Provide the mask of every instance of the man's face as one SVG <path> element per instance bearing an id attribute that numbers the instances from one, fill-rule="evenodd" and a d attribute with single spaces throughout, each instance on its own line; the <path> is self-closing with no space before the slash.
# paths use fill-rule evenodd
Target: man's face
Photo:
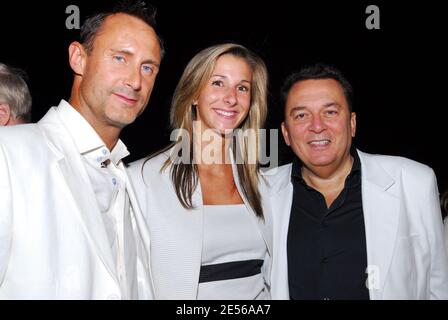
<path id="1" fill-rule="evenodd" d="M 285 120 L 282 124 L 282 130 L 285 141 L 302 161 L 307 168 L 330 167 L 338 167 L 349 154 L 351 143 L 356 131 L 356 114 L 349 112 L 348 104 L 342 87 L 336 80 L 330 79 L 304 80 L 293 85 L 288 94 L 285 111 Z"/>
<path id="2" fill-rule="evenodd" d="M 80 91 L 80 100 L 85 106 L 81 108 L 81 113 L 94 124 L 100 126 L 122 128 L 131 123 L 142 113 L 149 100 L 159 68 L 161 59 L 159 42 L 155 31 L 148 25 L 137 18 L 124 14 L 116 14 L 105 19 L 94 41 L 91 53 L 85 56 Z"/>

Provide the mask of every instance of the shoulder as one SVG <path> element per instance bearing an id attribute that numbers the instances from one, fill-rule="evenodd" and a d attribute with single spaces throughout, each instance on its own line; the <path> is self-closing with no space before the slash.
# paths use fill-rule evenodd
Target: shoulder
<path id="1" fill-rule="evenodd" d="M 25 125 L 20 125 L 4 127 L 0 127 L 0 146 L 4 152 L 11 155 L 16 155 L 23 158 L 25 156 L 29 154 L 35 154 L 42 153 L 43 151 L 48 149 L 48 142 L 43 133 L 37 124 L 23 124 Z"/>
<path id="2" fill-rule="evenodd" d="M 37 124 L 22 124 L 24 125 L 19 125 L 3 127 L 0 127 L 0 143 L 3 145 L 13 145 L 18 142 L 24 143 L 28 143 L 32 144 L 29 138 L 33 138 L 35 139 L 39 136 L 43 135 L 39 129 Z"/>
<path id="3" fill-rule="evenodd" d="M 147 181 L 154 181 L 154 179 L 160 179 L 161 173 L 169 169 L 164 167 L 165 163 L 169 157 L 169 152 L 165 151 L 153 157 L 149 156 L 130 163 L 127 169 L 128 173 L 130 177 L 133 181 L 141 180 L 146 184 Z"/>
<path id="4" fill-rule="evenodd" d="M 403 176 L 412 177 L 418 179 L 424 177 L 433 177 L 434 173 L 432 169 L 428 166 L 419 162 L 404 157 L 384 155 L 374 154 L 370 154 L 358 151 L 362 164 L 364 165 L 364 169 L 368 170 L 373 164 L 378 165 L 384 170 L 392 177 Z"/>
<path id="5" fill-rule="evenodd" d="M 262 177 L 265 182 L 266 187 L 267 187 L 271 190 L 276 190 L 283 186 L 284 186 L 285 183 L 289 183 L 291 175 L 292 164 L 287 164 L 282 166 L 274 168 L 264 171 L 262 171 Z"/>

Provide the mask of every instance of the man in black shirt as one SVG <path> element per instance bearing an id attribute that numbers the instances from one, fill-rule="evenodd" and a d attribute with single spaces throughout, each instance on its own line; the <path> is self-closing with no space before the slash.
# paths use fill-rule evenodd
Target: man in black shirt
<path id="1" fill-rule="evenodd" d="M 356 115 L 352 110 L 352 87 L 338 70 L 329 66 L 318 64 L 304 69 L 290 76 L 283 85 L 282 94 L 285 104 L 285 120 L 282 124 L 282 132 L 286 142 L 292 149 L 296 156 L 292 164 L 275 169 L 266 174 L 270 183 L 270 190 L 266 191 L 265 206 L 273 214 L 274 228 L 274 246 L 272 272 L 272 298 L 280 299 L 448 299 L 448 262 L 443 236 L 443 227 L 434 172 L 426 166 L 404 158 L 370 155 L 355 149 L 351 144 L 356 132 Z"/>

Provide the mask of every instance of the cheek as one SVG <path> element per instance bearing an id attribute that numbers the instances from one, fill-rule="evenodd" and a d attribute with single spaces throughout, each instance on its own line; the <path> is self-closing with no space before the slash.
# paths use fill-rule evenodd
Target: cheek
<path id="1" fill-rule="evenodd" d="M 329 122 L 328 127 L 334 134 L 339 135 L 345 135 L 350 132 L 350 127 L 347 127 L 347 124 L 344 122 Z"/>
<path id="2" fill-rule="evenodd" d="M 151 79 L 146 81 L 145 82 L 143 89 L 143 94 L 146 95 L 148 96 L 144 98 L 149 98 L 149 96 L 151 93 L 153 89 L 155 83 L 155 79 Z"/>
<path id="3" fill-rule="evenodd" d="M 244 96 L 240 98 L 239 99 L 239 104 L 240 104 L 242 108 L 244 113 L 247 114 L 249 112 L 251 105 L 251 100 L 250 96 Z"/>
<path id="4" fill-rule="evenodd" d="M 203 110 L 201 111 L 205 111 L 205 109 L 209 108 L 209 106 L 213 104 L 217 101 L 219 100 L 219 94 L 218 94 L 214 92 L 210 92 L 206 91 L 201 94 L 198 100 L 198 108 L 201 109 Z"/>
<path id="5" fill-rule="evenodd" d="M 305 144 L 306 136 L 306 130 L 304 127 L 300 126 L 295 126 L 291 128 L 293 129 L 291 130 L 289 130 L 290 138 L 292 143 L 297 145 L 301 145 Z"/>

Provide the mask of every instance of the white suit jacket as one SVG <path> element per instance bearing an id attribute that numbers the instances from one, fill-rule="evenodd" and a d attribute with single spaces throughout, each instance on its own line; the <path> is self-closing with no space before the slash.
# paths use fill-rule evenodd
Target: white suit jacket
<path id="1" fill-rule="evenodd" d="M 121 295 L 116 269 L 103 221 L 92 187 L 80 155 L 64 124 L 64 119 L 60 117 L 57 108 L 53 108 L 36 124 L 0 128 L 0 299 L 120 299 Z M 139 298 L 152 298 L 152 286 L 149 267 L 149 234 L 138 206 L 133 191 L 128 187 L 128 193 L 130 197 L 134 234 L 136 234 L 138 288 Z"/>
<path id="2" fill-rule="evenodd" d="M 448 260 L 445 248 L 439 198 L 435 176 L 429 167 L 404 158 L 368 154 L 358 151 L 361 162 L 362 173 L 362 197 L 366 236 L 370 300 L 389 299 L 448 299 Z M 271 286 L 272 299 L 289 299 L 287 256 L 287 237 L 293 194 L 293 187 L 291 181 L 291 164 L 266 172 L 271 188 L 265 202 L 265 206 L 272 213 L 274 224 L 274 241 Z"/>
<path id="3" fill-rule="evenodd" d="M 142 211 L 146 217 L 151 235 L 151 267 L 155 290 L 155 299 L 192 300 L 197 299 L 198 286 L 201 264 L 203 237 L 203 202 L 199 183 L 192 200 L 195 208 L 191 210 L 184 209 L 178 199 L 170 175 L 170 166 L 160 173 L 161 168 L 172 149 L 149 160 L 143 165 L 145 158 L 130 164 L 128 171 Z M 258 226 L 265 241 L 268 251 L 263 267 L 264 276 L 269 287 L 270 258 L 272 238 L 270 216 L 265 215 L 265 222 L 256 217 L 241 191 L 236 166 L 233 164 L 233 173 L 236 185 L 247 207 L 253 214 L 254 220 Z"/>

